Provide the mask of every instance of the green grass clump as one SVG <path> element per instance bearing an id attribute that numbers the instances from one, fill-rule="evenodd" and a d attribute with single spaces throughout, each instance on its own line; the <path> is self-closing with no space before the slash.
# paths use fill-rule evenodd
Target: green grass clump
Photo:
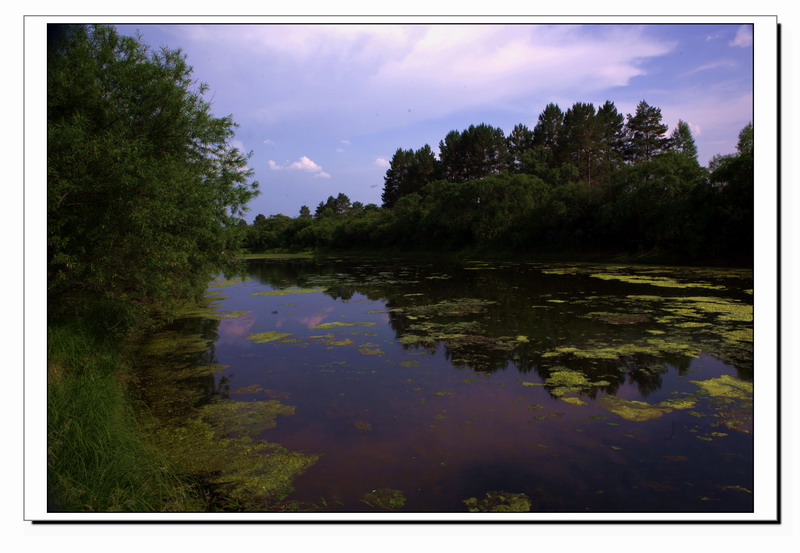
<path id="1" fill-rule="evenodd" d="M 151 445 L 144 428 L 145 424 L 128 393 L 125 382 L 128 377 L 125 360 L 114 345 L 98 338 L 85 328 L 75 324 L 48 327 L 48 383 L 47 398 L 48 420 L 48 510 L 62 512 L 126 512 L 203 510 L 203 503 L 189 482 L 170 470 L 163 455 Z"/>

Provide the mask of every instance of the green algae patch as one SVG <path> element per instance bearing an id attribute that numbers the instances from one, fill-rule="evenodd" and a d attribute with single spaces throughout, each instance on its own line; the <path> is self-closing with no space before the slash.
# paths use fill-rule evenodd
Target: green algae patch
<path id="1" fill-rule="evenodd" d="M 358 349 L 358 352 L 363 355 L 383 355 L 384 353 L 381 349 L 377 348 L 365 348 L 363 347 Z"/>
<path id="2" fill-rule="evenodd" d="M 469 512 L 530 512 L 531 508 L 531 500 L 526 494 L 522 493 L 517 494 L 500 491 L 492 491 L 486 493 L 485 497 L 479 500 L 474 497 L 467 499 L 463 501 Z"/>
<path id="3" fill-rule="evenodd" d="M 263 343 L 272 342 L 285 339 L 292 335 L 289 333 L 281 333 L 273 331 L 265 331 L 267 332 L 256 333 L 252 333 L 246 338 L 253 340 L 257 343 Z"/>
<path id="4" fill-rule="evenodd" d="M 459 298 L 461 299 L 446 300 L 433 304 L 410 307 L 406 308 L 406 313 L 412 316 L 427 318 L 441 316 L 447 316 L 454 317 L 484 313 L 488 307 L 497 303 L 495 301 L 472 298 Z"/>
<path id="5" fill-rule="evenodd" d="M 256 384 L 252 384 L 247 386 L 241 387 L 232 391 L 231 393 L 236 394 L 250 394 L 259 393 L 265 390 L 260 386 Z"/>
<path id="6" fill-rule="evenodd" d="M 265 429 L 273 427 L 277 416 L 294 414 L 294 408 L 276 401 L 258 402 L 224 401 L 203 406 L 184 425 L 161 428 L 157 434 L 159 446 L 182 473 L 200 478 L 214 486 L 220 496 L 221 510 L 269 511 L 274 509 L 292 490 L 292 481 L 317 461 L 318 456 L 289 451 L 279 445 L 258 440 L 257 435 Z"/>
<path id="7" fill-rule="evenodd" d="M 675 279 L 667 277 L 645 276 L 614 273 L 592 273 L 590 277 L 606 280 L 617 280 L 628 283 L 639 284 L 643 284 L 661 287 L 676 288 L 703 288 L 721 290 L 725 289 L 725 286 L 699 282 L 681 282 Z"/>
<path id="8" fill-rule="evenodd" d="M 360 326 L 374 326 L 377 324 L 373 322 L 341 322 L 333 321 L 335 322 L 323 323 L 310 327 L 312 329 L 325 329 L 341 327 Z"/>
<path id="9" fill-rule="evenodd" d="M 603 396 L 599 402 L 602 407 L 626 420 L 631 421 L 640 422 L 658 418 L 673 410 L 669 407 L 654 406 L 646 402 L 632 400 L 628 400 L 614 396 Z"/>
<path id="10" fill-rule="evenodd" d="M 601 312 L 591 312 L 580 316 L 582 317 L 600 321 L 616 325 L 626 325 L 631 324 L 646 323 L 652 320 L 649 315 L 641 313 L 623 313 Z"/>
<path id="11" fill-rule="evenodd" d="M 527 336 L 523 335 L 519 335 L 516 337 L 516 341 L 524 343 L 529 343 L 529 339 Z"/>
<path id="12" fill-rule="evenodd" d="M 658 405 L 662 407 L 681 410 L 694 408 L 697 402 L 697 399 L 693 397 L 686 397 L 682 398 L 674 398 L 662 401 Z"/>
<path id="13" fill-rule="evenodd" d="M 337 340 L 333 340 L 326 343 L 332 346 L 345 346 L 354 344 L 353 340 L 348 338 L 344 338 L 346 339 L 335 341 Z"/>
<path id="14" fill-rule="evenodd" d="M 368 422 L 361 420 L 357 420 L 353 421 L 353 426 L 358 429 L 364 431 L 371 431 L 372 429 L 372 424 Z"/>
<path id="15" fill-rule="evenodd" d="M 691 382 L 699 386 L 704 393 L 711 396 L 719 398 L 744 399 L 748 399 L 752 398 L 753 392 L 753 384 L 728 375 L 721 376 L 703 381 L 692 380 Z"/>
<path id="16" fill-rule="evenodd" d="M 560 397 L 561 400 L 570 404 L 579 406 L 583 405 L 587 405 L 588 403 L 576 397 Z"/>
<path id="17" fill-rule="evenodd" d="M 360 501 L 372 507 L 384 509 L 392 511 L 400 509 L 405 506 L 405 497 L 401 490 L 386 488 L 379 488 L 362 495 Z"/>
<path id="18" fill-rule="evenodd" d="M 212 289 L 240 284 L 252 280 L 248 277 L 241 278 L 225 279 L 220 279 L 212 281 L 208 284 L 208 288 Z"/>
<path id="19" fill-rule="evenodd" d="M 173 330 L 166 330 L 152 335 L 148 341 L 143 347 L 142 351 L 144 355 L 151 356 L 182 356 L 197 353 L 205 353 L 210 347 L 212 341 L 199 335 L 183 333 Z"/>
<path id="20" fill-rule="evenodd" d="M 317 293 L 324 292 L 328 290 L 328 288 L 309 288 L 305 289 L 294 289 L 276 290 L 261 292 L 252 293 L 249 295 L 260 296 L 280 296 L 293 294 L 308 293 Z"/>
<path id="21" fill-rule="evenodd" d="M 605 360 L 615 360 L 625 357 L 631 357 L 641 355 L 659 357 L 668 354 L 676 354 L 695 358 L 699 353 L 699 348 L 688 343 L 668 340 L 658 337 L 652 337 L 633 343 L 613 343 L 600 346 L 591 341 L 581 348 L 570 346 L 560 346 L 544 353 L 541 357 L 548 358 L 570 355 L 580 359 Z"/>
<path id="22" fill-rule="evenodd" d="M 567 369 L 563 367 L 558 367 L 557 370 L 553 370 L 543 383 L 549 388 L 549 393 L 554 396 L 576 405 L 586 404 L 576 397 L 568 397 L 567 394 L 573 395 L 578 394 L 588 393 L 596 387 L 609 385 L 608 381 L 591 382 L 584 373 L 576 370 Z"/>
<path id="23" fill-rule="evenodd" d="M 408 360 L 406 361 L 398 362 L 398 365 L 406 367 L 415 367 L 419 365 L 421 363 L 417 360 Z"/>

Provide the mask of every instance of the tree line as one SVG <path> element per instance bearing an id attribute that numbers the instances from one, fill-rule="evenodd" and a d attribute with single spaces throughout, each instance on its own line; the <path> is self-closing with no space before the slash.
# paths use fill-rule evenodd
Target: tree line
<path id="1" fill-rule="evenodd" d="M 353 202 L 343 193 L 319 203 L 314 213 L 304 205 L 298 217 L 258 215 L 252 225 L 240 222 L 245 232 L 245 246 L 252 251 L 312 248 L 492 249 L 509 251 L 546 252 L 657 254 L 679 260 L 746 264 L 752 261 L 753 233 L 753 128 L 751 123 L 741 130 L 735 153 L 714 156 L 706 168 L 698 163 L 696 145 L 689 125 L 681 119 L 671 133 L 662 120 L 661 110 L 642 100 L 633 114 L 622 115 L 611 100 L 598 107 L 581 101 L 564 111 L 552 102 L 540 114 L 533 129 L 518 123 L 506 137 L 502 129 L 482 123 L 461 131 L 453 130 L 439 143 L 438 157 L 428 143 L 417 150 L 397 148 L 384 177 L 381 206 Z"/>

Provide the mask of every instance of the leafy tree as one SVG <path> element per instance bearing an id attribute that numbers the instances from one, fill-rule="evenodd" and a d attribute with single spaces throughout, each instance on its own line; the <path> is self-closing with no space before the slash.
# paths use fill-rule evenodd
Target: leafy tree
<path id="1" fill-rule="evenodd" d="M 51 33 L 47 65 L 48 153 L 48 290 L 51 307 L 65 306 L 70 298 L 104 298 L 136 305 L 155 305 L 200 293 L 212 272 L 231 265 L 241 242 L 243 229 L 237 223 L 249 200 L 259 192 L 244 154 L 230 145 L 235 126 L 231 117 L 214 117 L 203 97 L 209 87 L 193 81 L 184 55 L 178 50 L 152 50 L 137 38 L 121 37 L 111 26 L 65 26 Z"/>
<path id="2" fill-rule="evenodd" d="M 667 125 L 662 123 L 661 109 L 648 105 L 643 99 L 638 105 L 634 115 L 627 114 L 626 132 L 627 136 L 626 159 L 633 163 L 651 160 L 654 156 L 666 149 L 668 144 L 668 138 L 664 136 L 668 129 Z"/>
<path id="3" fill-rule="evenodd" d="M 754 237 L 753 233 L 754 185 L 753 126 L 750 122 L 739 134 L 737 145 L 737 153 L 718 157 L 711 162 L 710 183 L 714 190 L 713 202 L 715 207 L 714 228 L 721 253 L 726 256 L 739 255 L 745 260 L 752 260 L 753 255 Z"/>
<path id="4" fill-rule="evenodd" d="M 302 205 L 300 209 L 299 216 L 302 219 L 310 219 L 312 216 L 309 207 L 305 205 Z"/>
<path id="5" fill-rule="evenodd" d="M 690 127 L 685 121 L 679 120 L 677 126 L 671 133 L 669 143 L 670 149 L 688 156 L 696 161 L 698 153 L 697 149 Z"/>
<path id="6" fill-rule="evenodd" d="M 752 122 L 749 122 L 740 132 L 737 143 L 737 151 L 739 155 L 753 155 L 754 145 L 754 135 Z"/>

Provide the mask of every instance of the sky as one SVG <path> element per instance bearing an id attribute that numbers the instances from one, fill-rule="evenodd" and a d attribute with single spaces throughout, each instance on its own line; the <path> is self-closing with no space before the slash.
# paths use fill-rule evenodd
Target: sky
<path id="1" fill-rule="evenodd" d="M 699 162 L 705 166 L 714 155 L 734 153 L 739 131 L 753 119 L 753 33 L 751 25 L 659 24 L 635 25 L 488 25 L 319 25 L 144 25 L 117 25 L 122 35 L 140 34 L 143 42 L 155 48 L 181 49 L 193 69 L 193 78 L 210 86 L 205 98 L 216 116 L 232 115 L 238 125 L 233 144 L 253 156 L 248 160 L 262 193 L 249 203 L 248 223 L 258 214 L 298 216 L 302 204 L 312 208 L 343 191 L 352 201 L 380 204 L 385 172 L 396 149 L 417 149 L 428 143 L 435 152 L 448 132 L 483 123 L 509 131 L 520 122 L 532 129 L 546 105 L 554 102 L 565 111 L 576 102 L 591 102 L 597 107 L 610 99 L 622 114 L 633 114 L 640 100 L 659 108 L 670 132 L 681 119 L 689 124 L 697 145 Z"/>

